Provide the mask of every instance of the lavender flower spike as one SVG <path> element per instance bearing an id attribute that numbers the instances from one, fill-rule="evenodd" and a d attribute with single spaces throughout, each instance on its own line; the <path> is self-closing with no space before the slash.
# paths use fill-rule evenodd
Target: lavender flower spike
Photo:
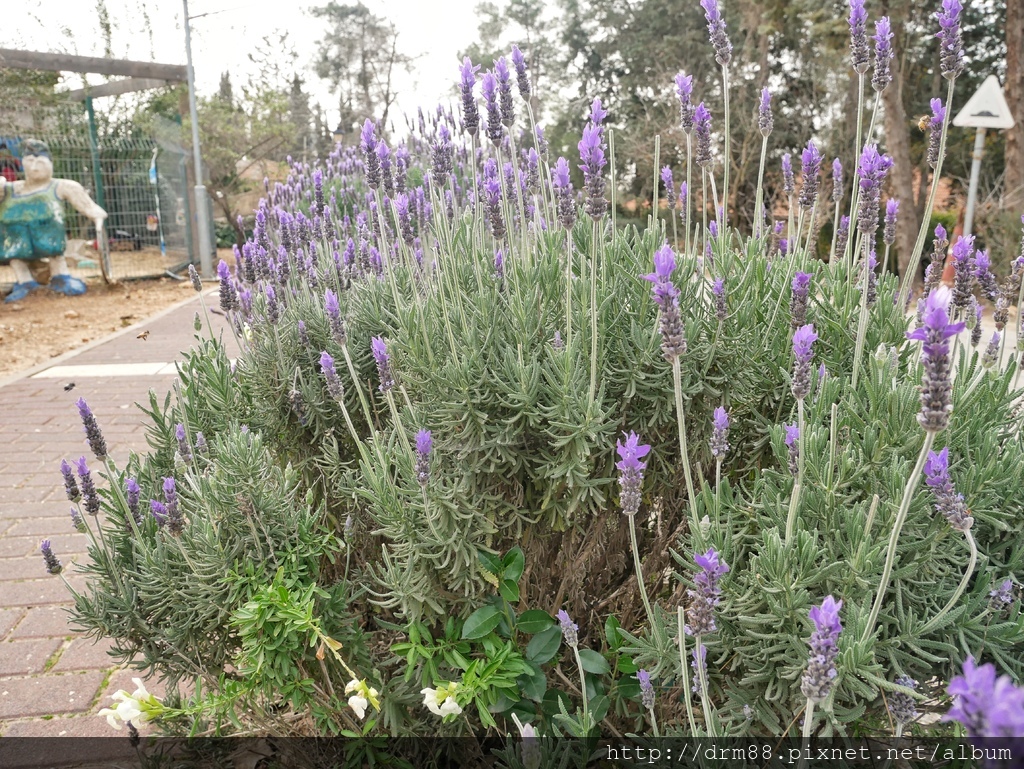
<path id="1" fill-rule="evenodd" d="M 843 196 L 843 168 L 840 160 L 838 157 L 833 160 L 832 169 L 833 186 L 832 193 L 832 200 L 837 206 Z"/>
<path id="2" fill-rule="evenodd" d="M 487 136 L 496 147 L 501 145 L 504 134 L 498 101 L 498 81 L 492 73 L 484 73 L 481 80 L 482 94 L 484 98 L 487 117 L 486 131 Z"/>
<path id="3" fill-rule="evenodd" d="M 221 310 L 225 313 L 238 309 L 239 305 L 236 291 L 232 281 L 229 268 L 227 264 L 224 260 L 220 260 L 217 267 L 217 271 L 219 280 L 219 303 Z"/>
<path id="4" fill-rule="evenodd" d="M 795 330 L 805 325 L 809 299 L 809 291 L 812 276 L 808 273 L 797 271 L 792 281 L 791 315 L 791 329 Z"/>
<path id="5" fill-rule="evenodd" d="M 783 177 L 783 189 L 789 196 L 795 191 L 795 185 L 791 157 L 790 153 L 784 153 L 781 160 L 781 165 Z"/>
<path id="6" fill-rule="evenodd" d="M 763 137 L 767 138 L 772 133 L 773 127 L 773 116 L 771 108 L 771 94 L 768 88 L 764 87 L 761 92 L 758 113 L 758 124 L 759 130 Z"/>
<path id="7" fill-rule="evenodd" d="M 531 94 L 531 86 L 527 70 L 527 66 L 525 58 L 523 54 L 517 45 L 513 45 L 511 49 L 511 56 L 513 64 L 517 77 L 517 86 L 522 98 L 528 102 Z"/>
<path id="8" fill-rule="evenodd" d="M 578 646 L 578 625 L 572 622 L 571 618 L 563 608 L 557 614 L 557 618 L 559 622 L 565 642 L 574 648 Z"/>
<path id="9" fill-rule="evenodd" d="M 660 178 L 664 185 L 667 205 L 669 211 L 673 211 L 676 203 L 676 193 L 672 170 L 669 166 L 665 166 L 661 169 Z"/>
<path id="10" fill-rule="evenodd" d="M 897 218 L 900 204 L 899 200 L 891 198 L 886 201 L 886 211 L 884 221 L 883 240 L 886 245 L 890 246 L 895 242 Z"/>
<path id="11" fill-rule="evenodd" d="M 64 482 L 66 495 L 69 501 L 76 502 L 81 499 L 81 493 L 79 489 L 71 466 L 64 458 L 61 463 L 61 471 Z"/>
<path id="12" fill-rule="evenodd" d="M 829 594 L 819 606 L 812 607 L 808 615 L 815 628 L 809 641 L 810 649 L 810 661 L 802 680 L 801 691 L 811 702 L 817 703 L 827 698 L 836 674 L 835 660 L 838 654 L 838 638 L 842 630 L 839 614 L 843 601 L 837 601 Z"/>
<path id="13" fill-rule="evenodd" d="M 650 445 L 639 445 L 639 438 L 635 432 L 631 432 L 626 438 L 626 442 L 617 441 L 615 448 L 621 460 L 615 464 L 620 473 L 620 502 L 623 513 L 630 516 L 635 515 L 639 508 L 641 500 L 641 490 L 646 463 L 639 461 L 650 452 Z"/>
<path id="14" fill-rule="evenodd" d="M 905 725 L 915 720 L 918 715 L 915 701 L 910 695 L 900 692 L 892 692 L 887 695 L 887 703 L 890 714 L 897 723 Z M 901 675 L 894 680 L 897 685 L 916 690 L 918 682 L 906 675 Z"/>
<path id="15" fill-rule="evenodd" d="M 320 367 L 326 381 L 328 391 L 332 398 L 338 401 L 342 400 L 344 396 L 344 388 L 339 376 L 336 371 L 334 359 L 327 351 L 322 351 L 320 359 Z"/>
<path id="16" fill-rule="evenodd" d="M 717 277 L 712 286 L 712 293 L 715 297 L 716 311 L 716 319 L 720 322 L 724 322 L 727 316 L 727 309 L 724 278 Z"/>
<path id="17" fill-rule="evenodd" d="M 344 346 L 347 341 L 347 335 L 343 317 L 342 319 L 340 304 L 337 295 L 330 289 L 326 289 L 324 295 L 324 304 L 333 338 L 339 345 Z"/>
<path id="18" fill-rule="evenodd" d="M 470 58 L 466 56 L 460 70 L 461 75 L 460 90 L 462 99 L 463 115 L 463 124 L 466 132 L 473 136 L 477 135 L 479 127 L 479 113 L 474 93 L 475 75 L 480 66 L 474 66 Z"/>
<path id="19" fill-rule="evenodd" d="M 429 481 L 430 461 L 430 457 L 432 450 L 432 440 L 431 431 L 424 429 L 417 431 L 416 440 L 416 457 L 414 470 L 416 474 L 418 482 L 424 489 Z"/>
<path id="20" fill-rule="evenodd" d="M 878 226 L 881 187 L 888 170 L 892 167 L 893 161 L 889 156 L 879 154 L 876 145 L 869 144 L 864 147 L 859 163 L 861 202 L 858 217 L 858 228 L 869 238 L 869 243 L 873 238 Z"/>
<path id="21" fill-rule="evenodd" d="M 387 352 L 386 344 L 382 337 L 373 337 L 371 341 L 372 352 L 378 368 L 380 382 L 379 389 L 382 392 L 386 392 L 392 388 L 395 384 L 390 365 L 390 358 Z"/>
<path id="22" fill-rule="evenodd" d="M 962 331 L 965 323 L 951 323 L 947 311 L 951 295 L 948 287 L 940 286 L 929 294 L 924 310 L 921 327 L 907 333 L 907 338 L 924 342 L 922 360 L 924 371 L 921 389 L 921 412 L 918 416 L 918 421 L 926 431 L 936 433 L 947 427 L 952 409 L 951 397 L 952 391 L 949 339 Z"/>
<path id="23" fill-rule="evenodd" d="M 716 54 L 716 60 L 720 65 L 725 66 L 730 62 L 732 48 L 725 30 L 726 26 L 719 7 L 718 0 L 701 0 L 700 4 L 705 12 L 710 39 Z"/>
<path id="24" fill-rule="evenodd" d="M 810 391 L 810 366 L 813 355 L 812 344 L 818 339 L 813 324 L 809 324 L 800 327 L 793 335 L 793 345 L 795 360 L 792 387 L 794 396 L 799 400 L 806 398 Z"/>
<path id="25" fill-rule="evenodd" d="M 175 425 L 175 435 L 178 445 L 178 452 L 184 462 L 190 462 L 192 458 L 192 453 L 185 427 L 181 422 Z"/>
<path id="26" fill-rule="evenodd" d="M 949 475 L 949 450 L 946 446 L 940 453 L 929 452 L 924 468 L 926 484 L 931 488 L 935 499 L 934 505 L 937 512 L 944 516 L 953 529 L 963 532 L 971 528 L 974 522 L 966 506 L 963 495 L 957 493 Z"/>
<path id="27" fill-rule="evenodd" d="M 607 209 L 607 203 L 604 198 L 604 186 L 603 169 L 606 163 L 603 147 L 603 132 L 599 124 L 593 121 L 584 128 L 582 137 L 578 145 L 581 163 L 579 167 L 584 173 L 584 185 L 586 192 L 585 209 L 594 221 L 602 217 Z M 600 101 L 595 99 L 596 112 L 600 114 Z"/>
<path id="28" fill-rule="evenodd" d="M 798 424 L 784 424 L 785 434 L 785 444 L 788 448 L 788 468 L 794 477 L 798 475 L 799 447 L 799 442 L 800 430 Z"/>
<path id="29" fill-rule="evenodd" d="M 104 439 L 94 415 L 84 399 L 80 397 L 76 404 L 83 424 L 87 442 L 95 457 L 102 462 L 107 458 L 107 447 Z"/>
<path id="30" fill-rule="evenodd" d="M 887 88 L 892 79 L 890 65 L 893 55 L 891 41 L 893 36 L 889 18 L 884 16 L 875 22 L 875 34 L 873 38 L 875 42 L 875 53 L 874 72 L 872 78 L 872 87 L 876 92 L 881 93 Z"/>
<path id="31" fill-rule="evenodd" d="M 802 184 L 799 200 L 800 206 L 805 209 L 811 209 L 816 201 L 819 185 L 819 175 L 822 156 L 813 143 L 809 141 L 801 156 Z"/>
<path id="32" fill-rule="evenodd" d="M 375 126 L 371 120 L 367 119 L 364 123 L 361 133 L 360 147 L 363 154 L 365 172 L 367 183 L 372 189 L 377 189 L 381 181 L 381 168 L 379 159 L 376 152 Z"/>
<path id="33" fill-rule="evenodd" d="M 126 499 L 128 506 L 130 515 L 132 516 L 136 523 L 141 525 L 142 521 L 139 511 L 139 504 L 141 496 L 141 488 L 136 480 L 132 478 L 128 478 L 125 483 Z"/>
<path id="34" fill-rule="evenodd" d="M 865 0 L 850 0 L 850 8 L 849 21 L 851 40 L 850 44 L 853 69 L 862 75 L 867 71 L 870 59 L 867 31 L 866 29 L 867 17 L 865 6 Z"/>
<path id="35" fill-rule="evenodd" d="M 685 353 L 687 348 L 679 304 L 680 290 L 672 283 L 671 276 L 676 266 L 673 252 L 667 243 L 654 254 L 655 272 L 642 276 L 653 283 L 652 291 L 654 300 L 660 309 L 660 330 L 662 337 L 662 349 L 666 359 L 671 360 Z"/>
<path id="36" fill-rule="evenodd" d="M 100 501 L 85 458 L 84 456 L 75 462 L 83 499 L 83 505 L 87 512 L 92 515 L 97 515 L 100 509 Z"/>
<path id="37" fill-rule="evenodd" d="M 680 71 L 675 77 L 675 81 L 677 93 L 680 104 L 680 124 L 685 134 L 689 135 L 693 129 L 695 108 L 692 103 L 691 99 L 692 95 L 692 75 L 686 75 Z"/>
<path id="38" fill-rule="evenodd" d="M 61 574 L 62 569 L 62 565 L 60 561 L 55 555 L 52 550 L 49 538 L 41 542 L 40 550 L 45 562 L 47 573 L 53 575 Z"/>
<path id="39" fill-rule="evenodd" d="M 935 168 L 940 159 L 939 155 L 941 142 L 941 135 L 947 112 L 940 98 L 932 98 L 930 104 L 932 115 L 928 123 L 929 137 L 926 158 L 930 167 Z"/>
<path id="40" fill-rule="evenodd" d="M 1015 687 L 1009 675 L 997 676 L 995 667 L 992 663 L 976 666 L 973 656 L 969 656 L 963 664 L 963 675 L 952 678 L 946 692 L 953 697 L 953 706 L 943 720 L 956 720 L 965 726 L 969 737 L 1020 737 L 1024 732 L 1024 688 Z"/>
<path id="41" fill-rule="evenodd" d="M 715 632 L 717 628 L 715 621 L 714 611 L 720 601 L 721 590 L 718 583 L 722 575 L 730 571 L 729 565 L 719 559 L 719 554 L 712 548 L 702 555 L 695 553 L 693 558 L 700 569 L 693 577 L 694 588 L 686 590 L 691 603 L 688 613 L 690 624 L 684 629 L 689 635 L 700 636 Z"/>
<path id="42" fill-rule="evenodd" d="M 555 197 L 557 216 L 560 224 L 567 230 L 572 230 L 577 218 L 576 201 L 570 177 L 570 171 L 568 163 L 565 158 L 559 157 L 553 170 L 552 185 Z"/>
<path id="43" fill-rule="evenodd" d="M 650 675 L 646 670 L 641 669 L 637 671 L 637 677 L 639 685 L 641 697 L 641 703 L 644 708 L 648 710 L 653 709 L 655 702 L 655 694 Z"/>
<path id="44" fill-rule="evenodd" d="M 959 0 L 942 0 L 942 10 L 935 15 L 941 28 L 937 36 L 940 41 L 940 67 L 943 77 L 947 79 L 953 79 L 960 75 L 964 68 L 964 56 L 960 25 L 960 17 L 963 7 Z"/>
<path id="45" fill-rule="evenodd" d="M 177 535 L 181 533 L 184 527 L 184 518 L 179 508 L 175 482 L 173 478 L 168 477 L 163 479 L 163 486 L 164 500 L 166 504 L 167 520 L 168 531 L 173 535 Z"/>
<path id="46" fill-rule="evenodd" d="M 694 111 L 694 123 L 697 143 L 695 154 L 695 162 L 704 169 L 712 163 L 711 142 L 711 113 L 701 101 Z"/>
<path id="47" fill-rule="evenodd" d="M 730 423 L 729 415 L 725 408 L 720 406 L 715 409 L 713 419 L 713 432 L 710 442 L 711 451 L 716 460 L 720 461 L 729 450 L 728 438 L 728 434 Z"/>

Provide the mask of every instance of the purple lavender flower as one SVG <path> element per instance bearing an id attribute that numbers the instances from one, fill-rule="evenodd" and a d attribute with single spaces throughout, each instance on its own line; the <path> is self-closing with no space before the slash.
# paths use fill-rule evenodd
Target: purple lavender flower
<path id="1" fill-rule="evenodd" d="M 729 450 L 728 437 L 730 422 L 729 414 L 722 406 L 715 408 L 713 419 L 713 432 L 710 442 L 710 446 L 712 454 L 718 462 L 722 459 Z"/>
<path id="2" fill-rule="evenodd" d="M 982 364 L 983 368 L 991 368 L 997 364 L 999 359 L 1000 334 L 998 330 L 994 331 L 989 343 L 982 357 Z"/>
<path id="3" fill-rule="evenodd" d="M 188 273 L 191 284 L 196 292 L 202 292 L 203 288 L 201 279 L 194 265 L 190 263 L 188 266 Z"/>
<path id="4" fill-rule="evenodd" d="M 943 77 L 947 79 L 953 79 L 960 75 L 964 67 L 964 57 L 960 26 L 960 15 L 963 7 L 958 0 L 942 0 L 942 11 L 935 14 L 941 30 L 936 35 L 940 41 L 940 67 Z"/>
<path id="5" fill-rule="evenodd" d="M 806 324 L 806 317 L 808 308 L 810 284 L 812 276 L 808 273 L 797 271 L 791 283 L 792 292 L 790 312 L 791 312 L 791 329 L 795 330 Z"/>
<path id="6" fill-rule="evenodd" d="M 75 506 L 70 507 L 70 515 L 73 528 L 80 533 L 84 533 L 86 529 L 85 523 L 78 510 Z"/>
<path id="7" fill-rule="evenodd" d="M 107 458 L 107 447 L 104 439 L 94 415 L 84 399 L 80 397 L 76 404 L 83 424 L 87 442 L 90 448 L 98 460 L 102 462 Z"/>
<path id="8" fill-rule="evenodd" d="M 718 0 L 701 0 L 700 5 L 704 9 L 711 43 L 715 50 L 716 60 L 720 65 L 725 66 L 730 62 L 732 48 L 725 30 L 726 25 L 721 15 Z"/>
<path id="9" fill-rule="evenodd" d="M 795 184 L 791 158 L 790 153 L 784 153 L 781 160 L 781 165 L 783 177 L 783 188 L 787 195 L 791 195 L 795 190 Z"/>
<path id="10" fill-rule="evenodd" d="M 220 260 L 218 264 L 217 271 L 219 279 L 219 302 L 221 310 L 226 313 L 238 308 L 238 301 L 237 294 L 230 275 L 230 271 L 228 266 L 224 260 Z"/>
<path id="11" fill-rule="evenodd" d="M 641 500 L 641 490 L 646 463 L 639 461 L 650 452 L 650 445 L 639 445 L 639 438 L 635 432 L 630 432 L 624 445 L 620 440 L 616 444 L 616 450 L 621 460 L 615 464 L 620 473 L 619 483 L 620 487 L 620 505 L 624 514 L 632 516 L 638 511 Z"/>
<path id="12" fill-rule="evenodd" d="M 771 106 L 771 94 L 768 88 L 764 87 L 761 92 L 758 113 L 758 127 L 763 137 L 767 138 L 771 133 L 773 129 L 773 116 Z"/>
<path id="13" fill-rule="evenodd" d="M 479 128 L 479 114 L 474 94 L 475 76 L 480 66 L 474 66 L 470 58 L 465 56 L 460 72 L 461 76 L 460 89 L 462 98 L 463 116 L 463 124 L 465 131 L 472 136 L 476 136 Z"/>
<path id="14" fill-rule="evenodd" d="M 578 625 L 572 622 L 571 618 L 563 608 L 557 614 L 557 618 L 559 622 L 565 642 L 574 648 L 578 646 Z"/>
<path id="15" fill-rule="evenodd" d="M 417 431 L 416 440 L 416 457 L 414 470 L 416 474 L 418 483 L 425 488 L 429 479 L 430 457 L 432 449 L 432 442 L 431 431 L 424 429 Z"/>
<path id="16" fill-rule="evenodd" d="M 691 101 L 692 93 L 692 82 L 693 76 L 680 72 L 675 77 L 676 90 L 680 105 L 680 124 L 685 134 L 689 135 L 693 129 L 694 125 L 695 109 Z"/>
<path id="17" fill-rule="evenodd" d="M 861 75 L 867 71 L 870 59 L 868 39 L 866 27 L 867 19 L 867 13 L 865 7 L 865 0 L 850 0 L 850 7 L 849 22 L 851 38 L 850 44 L 853 69 Z"/>
<path id="18" fill-rule="evenodd" d="M 483 74 L 481 81 L 482 94 L 484 99 L 487 116 L 486 132 L 488 137 L 496 147 L 501 145 L 504 134 L 501 118 L 501 114 L 498 102 L 498 82 L 494 75 L 488 72 Z"/>
<path id="19" fill-rule="evenodd" d="M 391 153 L 386 143 L 382 140 L 378 140 L 375 150 L 380 164 L 381 179 L 385 197 L 393 197 L 395 193 L 394 186 L 394 181 L 392 173 Z"/>
<path id="20" fill-rule="evenodd" d="M 525 58 L 523 54 L 516 44 L 511 47 L 511 56 L 514 68 L 516 72 L 518 89 L 523 99 L 529 103 L 531 93 L 531 86 L 527 70 L 527 66 Z"/>
<path id="21" fill-rule="evenodd" d="M 564 349 L 565 345 L 559 330 L 556 330 L 554 333 L 553 338 L 551 343 L 553 348 L 560 351 Z"/>
<path id="22" fill-rule="evenodd" d="M 695 695 L 703 697 L 703 688 L 701 684 L 701 678 L 707 679 L 707 646 L 701 645 L 698 650 L 696 646 L 691 653 L 691 659 L 690 666 L 693 671 L 691 681 L 692 685 L 691 690 Z"/>
<path id="23" fill-rule="evenodd" d="M 347 335 L 345 327 L 344 320 L 341 315 L 340 305 L 337 295 L 330 289 L 326 289 L 324 295 L 325 311 L 328 317 L 329 323 L 333 338 L 339 345 L 344 346 L 347 341 Z"/>
<path id="24" fill-rule="evenodd" d="M 395 210 L 397 215 L 399 227 L 398 228 L 403 241 L 406 245 L 411 246 L 416 236 L 410 211 L 408 194 L 402 193 L 396 196 L 395 201 Z"/>
<path id="25" fill-rule="evenodd" d="M 62 565 L 60 561 L 53 553 L 49 538 L 42 541 L 40 549 L 45 563 L 47 573 L 53 575 L 61 574 L 62 569 Z"/>
<path id="26" fill-rule="evenodd" d="M 650 710 L 654 707 L 655 701 L 655 694 L 650 675 L 646 670 L 642 669 L 637 671 L 637 677 L 639 685 L 641 697 L 641 704 L 645 709 Z"/>
<path id="27" fill-rule="evenodd" d="M 664 166 L 661 170 L 660 177 L 665 189 L 667 205 L 669 211 L 674 210 L 676 201 L 676 193 L 672 170 L 669 166 Z"/>
<path id="28" fill-rule="evenodd" d="M 887 706 L 892 717 L 897 723 L 905 725 L 915 720 L 918 715 L 914 698 L 902 692 L 894 691 L 887 694 Z M 895 678 L 895 684 L 911 689 L 915 691 L 919 683 L 905 674 Z"/>
<path id="29" fill-rule="evenodd" d="M 344 396 L 344 388 L 335 367 L 335 362 L 331 355 L 326 351 L 322 351 L 320 359 L 320 367 L 326 381 L 328 391 L 332 398 L 338 401 L 342 400 Z"/>
<path id="30" fill-rule="evenodd" d="M 719 554 L 712 548 L 704 554 L 694 553 L 694 559 L 700 569 L 693 577 L 694 587 L 686 591 L 691 601 L 688 616 L 690 621 L 685 630 L 689 635 L 702 636 L 717 631 L 714 612 L 720 601 L 721 590 L 718 584 L 721 577 L 731 570 L 725 562 L 720 560 Z"/>
<path id="31" fill-rule="evenodd" d="M 175 435 L 178 445 L 178 452 L 184 462 L 190 462 L 192 458 L 192 454 L 188 439 L 187 433 L 183 424 L 178 422 L 175 427 Z"/>
<path id="32" fill-rule="evenodd" d="M 501 183 L 498 176 L 497 163 L 493 158 L 489 158 L 484 165 L 483 174 L 481 181 L 486 217 L 493 236 L 498 241 L 503 240 L 507 232 L 501 207 Z"/>
<path id="33" fill-rule="evenodd" d="M 700 102 L 694 111 L 693 116 L 696 138 L 695 162 L 704 169 L 712 163 L 711 140 L 711 114 L 704 104 L 704 102 Z"/>
<path id="34" fill-rule="evenodd" d="M 603 107 L 600 98 L 595 98 L 592 103 L 589 118 L 590 122 L 597 126 L 601 126 L 608 113 Z"/>
<path id="35" fill-rule="evenodd" d="M 784 424 L 785 434 L 785 444 L 788 448 L 788 468 L 793 476 L 798 476 L 799 446 L 799 441 L 800 433 L 799 424 Z"/>
<path id="36" fill-rule="evenodd" d="M 126 499 L 130 514 L 137 524 L 141 524 L 142 520 L 139 511 L 139 504 L 141 496 L 141 489 L 136 480 L 132 478 L 128 478 L 125 482 Z"/>
<path id="37" fill-rule="evenodd" d="M 793 347 L 795 359 L 792 389 L 795 397 L 799 400 L 803 400 L 810 393 L 810 366 L 813 355 L 812 345 L 818 338 L 812 324 L 802 326 L 796 330 L 793 336 Z"/>
<path id="38" fill-rule="evenodd" d="M 970 235 L 966 237 L 960 237 L 954 245 L 952 251 L 952 255 L 954 271 L 954 285 L 952 297 L 953 306 L 957 308 L 966 308 L 973 293 L 975 277 L 974 262 L 974 236 Z"/>
<path id="39" fill-rule="evenodd" d="M 681 182 L 679 189 L 679 205 L 681 212 L 680 216 L 683 223 L 685 224 L 686 220 L 686 213 L 688 205 L 688 188 L 686 182 Z"/>
<path id="40" fill-rule="evenodd" d="M 974 274 L 981 290 L 989 300 L 995 302 L 1000 289 L 991 270 L 991 261 L 987 250 L 979 250 L 975 253 L 974 262 Z"/>
<path id="41" fill-rule="evenodd" d="M 81 494 L 74 476 L 72 468 L 66 459 L 62 459 L 61 466 L 61 472 L 63 477 L 66 495 L 69 501 L 76 502 L 81 499 Z"/>
<path id="42" fill-rule="evenodd" d="M 176 485 L 173 478 L 168 477 L 163 479 L 163 484 L 162 486 L 166 508 L 168 532 L 175 536 L 182 532 L 184 525 L 184 519 L 179 507 L 179 499 L 176 490 Z"/>
<path id="43" fill-rule="evenodd" d="M 802 208 L 809 209 L 813 207 L 816 200 L 819 186 L 819 174 L 822 157 L 812 141 L 809 141 L 801 156 L 801 165 L 802 185 L 799 197 L 799 203 Z"/>
<path id="44" fill-rule="evenodd" d="M 815 628 L 809 641 L 810 651 L 809 665 L 802 679 L 801 691 L 812 703 L 820 702 L 827 698 L 836 674 L 835 660 L 838 654 L 838 638 L 842 630 L 839 614 L 843 601 L 837 601 L 829 594 L 820 605 L 810 608 L 809 617 Z"/>
<path id="45" fill-rule="evenodd" d="M 836 237 L 836 254 L 842 257 L 844 253 L 848 242 L 849 234 L 850 218 L 845 215 L 840 217 L 839 226 Z"/>
<path id="46" fill-rule="evenodd" d="M 918 421 L 926 431 L 936 433 L 946 428 L 952 408 L 951 397 L 952 390 L 948 340 L 964 329 L 965 323 L 951 323 L 947 311 L 951 295 L 948 287 L 940 286 L 928 295 L 923 316 L 923 326 L 908 333 L 906 338 L 923 342 L 922 362 L 924 369 L 921 390 L 921 412 L 918 416 Z"/>
<path id="47" fill-rule="evenodd" d="M 889 198 L 886 203 L 886 209 L 884 221 L 883 240 L 886 245 L 890 246 L 895 242 L 897 219 L 900 203 L 897 199 Z"/>
<path id="48" fill-rule="evenodd" d="M 373 356 L 377 364 L 380 382 L 379 389 L 382 392 L 386 392 L 392 388 L 395 384 L 390 364 L 390 357 L 387 352 L 386 344 L 381 336 L 371 338 L 371 347 Z"/>
<path id="49" fill-rule="evenodd" d="M 151 513 L 157 524 L 158 528 L 162 528 L 166 525 L 168 518 L 168 512 L 166 506 L 160 501 L 150 499 L 150 505 Z"/>
<path id="50" fill-rule="evenodd" d="M 309 347 L 310 343 L 307 329 L 304 321 L 300 320 L 296 324 L 300 347 L 305 348 Z"/>
<path id="51" fill-rule="evenodd" d="M 367 119 L 364 123 L 361 133 L 360 147 L 363 154 L 365 172 L 367 183 L 372 189 L 377 189 L 381 181 L 381 173 L 380 162 L 376 152 L 377 141 L 375 135 L 375 127 L 372 121 Z"/>
<path id="52" fill-rule="evenodd" d="M 892 79 L 890 64 L 893 54 L 891 42 L 893 37 L 889 18 L 883 15 L 875 24 L 875 34 L 872 38 L 875 42 L 875 52 L 874 71 L 872 79 L 872 87 L 876 92 L 881 93 L 887 88 Z"/>
<path id="53" fill-rule="evenodd" d="M 878 262 L 875 250 L 873 249 L 869 252 L 867 261 L 862 263 L 861 269 L 867 271 L 866 304 L 869 308 L 873 307 L 877 300 L 877 276 L 876 269 Z"/>
<path id="54" fill-rule="evenodd" d="M 553 170 L 552 183 L 555 199 L 558 220 L 566 230 L 572 230 L 575 223 L 577 215 L 575 197 L 570 176 L 570 171 L 568 163 L 565 158 L 559 157 Z"/>
<path id="55" fill-rule="evenodd" d="M 990 606 L 991 610 L 998 615 L 1008 610 L 1013 602 L 1013 583 L 1011 579 L 1006 579 L 1000 585 L 989 592 Z"/>
<path id="56" fill-rule="evenodd" d="M 276 293 L 273 287 L 268 285 L 265 289 L 267 317 L 271 324 L 276 324 L 279 319 L 279 307 L 276 296 Z"/>
<path id="57" fill-rule="evenodd" d="M 507 127 L 511 127 L 515 121 L 515 111 L 512 93 L 511 73 L 505 57 L 499 57 L 494 63 L 494 72 L 498 87 L 501 122 Z"/>
<path id="58" fill-rule="evenodd" d="M 504 255 L 501 249 L 496 249 L 494 257 L 494 275 L 500 289 L 504 284 Z"/>
<path id="59" fill-rule="evenodd" d="M 662 349 L 666 359 L 671 360 L 685 353 L 687 348 L 679 305 L 680 290 L 672 283 L 671 275 L 676 266 L 673 252 L 667 243 L 654 254 L 655 271 L 642 277 L 654 284 L 652 290 L 654 300 L 660 309 L 660 330 L 662 337 Z"/>
<path id="60" fill-rule="evenodd" d="M 85 458 L 84 456 L 75 462 L 83 499 L 83 505 L 87 512 L 92 515 L 97 515 L 100 509 L 100 501 Z"/>
<path id="61" fill-rule="evenodd" d="M 954 698 L 952 707 L 943 720 L 956 720 L 965 726 L 969 737 L 1019 737 L 1024 734 L 1024 688 L 1015 687 L 1010 677 L 1006 675 L 997 677 L 995 667 L 992 663 L 976 666 L 973 656 L 968 656 L 963 665 L 963 675 L 952 678 L 946 692 Z"/>
<path id="62" fill-rule="evenodd" d="M 832 197 L 833 202 L 838 206 L 843 196 L 843 168 L 840 160 L 838 157 L 834 159 L 832 166 L 832 176 L 833 180 Z"/>
<path id="63" fill-rule="evenodd" d="M 603 147 L 603 131 L 598 123 L 592 121 L 584 128 L 582 137 L 578 145 L 581 162 L 580 168 L 584 175 L 584 187 L 586 192 L 585 211 L 594 221 L 602 217 L 607 209 L 607 203 L 604 198 L 604 185 L 603 169 L 606 163 Z M 594 104 L 597 112 L 600 113 L 600 101 L 596 98 Z"/>
<path id="64" fill-rule="evenodd" d="M 888 156 L 879 154 L 876 145 L 868 144 L 864 148 L 860 158 L 859 168 L 861 199 L 858 217 L 858 226 L 861 232 L 867 236 L 869 243 L 873 242 L 874 234 L 877 229 L 880 209 L 880 199 L 881 187 L 885 177 L 892 164 L 892 159 Z"/>
<path id="65" fill-rule="evenodd" d="M 724 279 L 720 277 L 715 279 L 712 288 L 712 292 L 715 297 L 716 309 L 716 318 L 719 322 L 723 322 L 727 315 L 727 311 Z"/>
<path id="66" fill-rule="evenodd" d="M 966 506 L 963 495 L 957 493 L 949 475 L 949 450 L 946 446 L 940 453 L 929 452 L 924 468 L 926 484 L 932 489 L 935 500 L 934 504 L 936 511 L 944 516 L 953 528 L 959 531 L 965 531 L 971 528 L 973 521 Z"/>
<path id="67" fill-rule="evenodd" d="M 438 129 L 438 137 L 431 149 L 431 164 L 433 180 L 438 184 L 443 184 L 448 178 L 454 169 L 454 151 L 449 130 L 446 125 L 441 124 Z"/>
<path id="68" fill-rule="evenodd" d="M 941 135 L 947 112 L 940 98 L 932 98 L 930 102 L 932 113 L 928 123 L 929 136 L 926 156 L 929 166 L 934 169 L 940 160 Z"/>

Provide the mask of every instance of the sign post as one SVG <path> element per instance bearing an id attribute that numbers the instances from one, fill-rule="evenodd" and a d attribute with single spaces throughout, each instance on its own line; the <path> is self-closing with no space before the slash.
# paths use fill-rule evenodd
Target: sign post
<path id="1" fill-rule="evenodd" d="M 971 234 L 981 162 L 983 155 L 986 128 L 1005 129 L 1013 127 L 1014 121 L 998 79 L 995 75 L 990 75 L 982 84 L 953 120 L 953 125 L 960 127 L 973 127 L 977 129 L 973 155 L 963 233 L 964 238 Z"/>

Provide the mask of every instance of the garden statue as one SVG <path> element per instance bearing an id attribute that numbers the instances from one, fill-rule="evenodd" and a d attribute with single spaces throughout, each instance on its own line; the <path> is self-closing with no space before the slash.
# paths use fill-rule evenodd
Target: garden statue
<path id="1" fill-rule="evenodd" d="M 84 294 L 87 288 L 83 281 L 70 275 L 64 254 L 66 241 L 62 201 L 67 201 L 96 224 L 97 242 L 101 242 L 103 226 L 107 213 L 92 200 L 82 186 L 73 180 L 53 178 L 53 166 L 49 148 L 45 142 L 38 140 L 25 140 L 22 144 L 22 164 L 26 179 L 12 183 L 0 175 L 0 263 L 9 263 L 15 274 L 15 283 L 5 302 L 19 301 L 41 286 L 33 277 L 27 263 L 49 257 L 51 278 L 48 284 L 53 291 L 69 296 Z"/>

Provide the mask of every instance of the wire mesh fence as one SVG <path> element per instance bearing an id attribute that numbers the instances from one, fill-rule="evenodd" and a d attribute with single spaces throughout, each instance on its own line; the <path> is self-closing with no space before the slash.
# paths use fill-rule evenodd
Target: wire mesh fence
<path id="1" fill-rule="evenodd" d="M 190 262 L 198 262 L 198 245 L 194 242 L 191 224 L 193 217 L 187 152 L 173 134 L 181 128 L 168 122 L 151 135 L 135 130 L 129 135 L 104 135 L 91 130 L 81 105 L 72 105 L 35 116 L 30 127 L 22 120 L 16 125 L 0 114 L 0 169 L 10 182 L 24 177 L 20 165 L 20 145 L 25 138 L 46 140 L 52 155 L 55 177 L 78 181 L 98 204 L 106 210 L 106 243 L 97 242 L 94 224 L 68 204 L 64 204 L 68 265 L 72 274 L 83 279 L 102 275 L 111 280 L 144 278 L 179 271 Z M 0 283 L 14 283 L 13 270 L 8 265 L 0 266 Z"/>

